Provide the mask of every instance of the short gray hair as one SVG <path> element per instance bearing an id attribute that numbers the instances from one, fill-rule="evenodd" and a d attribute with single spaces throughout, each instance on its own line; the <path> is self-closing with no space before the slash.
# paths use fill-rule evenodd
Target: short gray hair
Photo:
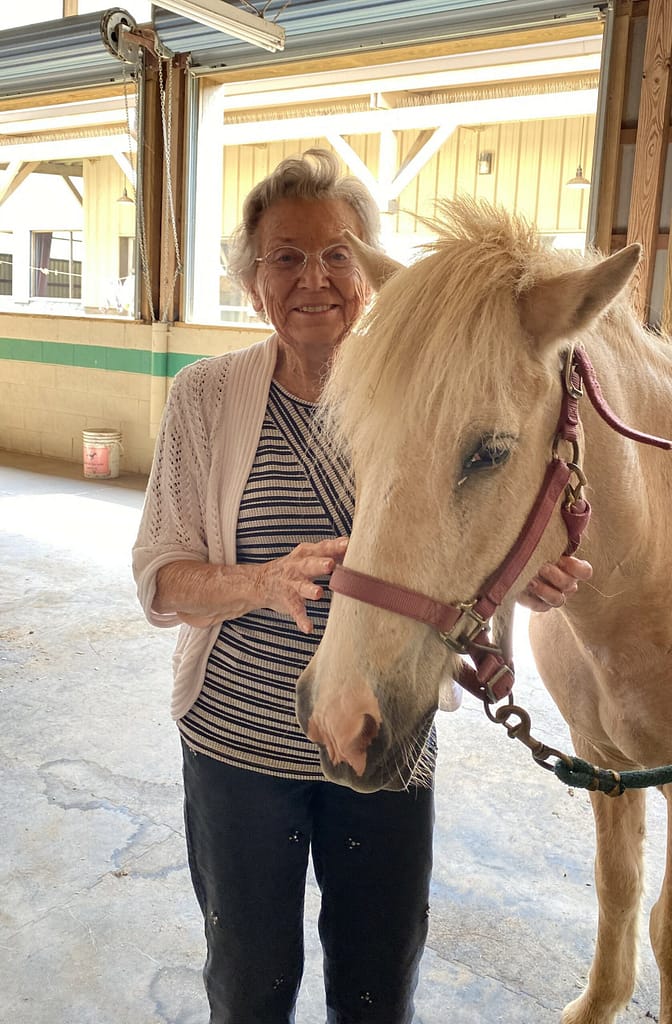
<path id="1" fill-rule="evenodd" d="M 372 195 L 358 178 L 340 175 L 340 167 L 337 155 L 327 150 L 314 148 L 306 151 L 302 156 L 288 158 L 280 162 L 275 170 L 251 189 L 243 203 L 243 219 L 232 236 L 229 247 L 227 272 L 229 277 L 245 287 L 250 284 L 253 276 L 256 252 L 256 233 L 262 213 L 277 201 L 287 198 L 299 198 L 312 200 L 329 199 L 342 200 L 349 204 L 361 222 L 364 242 L 376 248 L 381 248 L 379 239 L 380 219 L 378 208 Z"/>

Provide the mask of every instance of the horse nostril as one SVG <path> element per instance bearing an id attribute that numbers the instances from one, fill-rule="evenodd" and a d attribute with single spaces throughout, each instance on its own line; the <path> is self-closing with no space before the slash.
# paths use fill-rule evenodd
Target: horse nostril
<path id="1" fill-rule="evenodd" d="M 373 740 L 377 737 L 379 730 L 379 724 L 372 715 L 365 713 L 363 716 L 363 723 L 358 737 L 361 751 L 363 751 L 367 749 Z"/>

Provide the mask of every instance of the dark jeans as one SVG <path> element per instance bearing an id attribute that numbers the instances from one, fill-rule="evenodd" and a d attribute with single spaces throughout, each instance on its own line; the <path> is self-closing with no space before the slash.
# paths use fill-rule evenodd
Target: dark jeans
<path id="1" fill-rule="evenodd" d="M 361 794 L 328 782 L 298 782 L 233 768 L 183 747 L 186 834 L 192 880 L 205 920 L 207 951 L 204 979 L 211 1010 L 210 1024 L 292 1024 L 303 967 L 303 919 L 306 870 L 311 847 L 316 877 L 322 894 L 319 927 L 323 951 L 328 1024 L 410 1024 L 413 1016 L 413 998 L 428 925 L 428 894 L 432 862 L 433 792 L 427 789 Z"/>

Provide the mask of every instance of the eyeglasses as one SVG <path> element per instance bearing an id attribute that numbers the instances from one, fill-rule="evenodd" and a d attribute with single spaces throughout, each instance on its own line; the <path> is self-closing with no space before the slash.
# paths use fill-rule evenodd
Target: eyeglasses
<path id="1" fill-rule="evenodd" d="M 346 276 L 352 273 L 356 265 L 354 255 L 351 249 L 345 244 L 337 243 L 327 247 L 318 253 L 307 253 L 297 247 L 289 246 L 281 246 L 274 249 L 262 256 L 255 259 L 254 263 L 264 263 L 269 271 L 290 275 L 298 275 L 304 270 L 310 257 L 315 256 L 324 274 L 333 277 Z"/>

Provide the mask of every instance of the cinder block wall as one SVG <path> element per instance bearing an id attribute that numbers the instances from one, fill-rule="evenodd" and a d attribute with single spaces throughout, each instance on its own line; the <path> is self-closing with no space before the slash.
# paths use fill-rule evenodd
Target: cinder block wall
<path id="1" fill-rule="evenodd" d="M 20 315 L 0 315 L 0 448 L 82 463 L 82 431 L 101 428 L 121 431 L 123 448 L 121 472 L 146 474 L 150 468 L 156 433 L 167 391 L 177 370 L 195 359 L 243 347 L 266 336 L 268 328 L 247 328 L 243 330 L 185 325 L 149 325 L 120 320 Z"/>

